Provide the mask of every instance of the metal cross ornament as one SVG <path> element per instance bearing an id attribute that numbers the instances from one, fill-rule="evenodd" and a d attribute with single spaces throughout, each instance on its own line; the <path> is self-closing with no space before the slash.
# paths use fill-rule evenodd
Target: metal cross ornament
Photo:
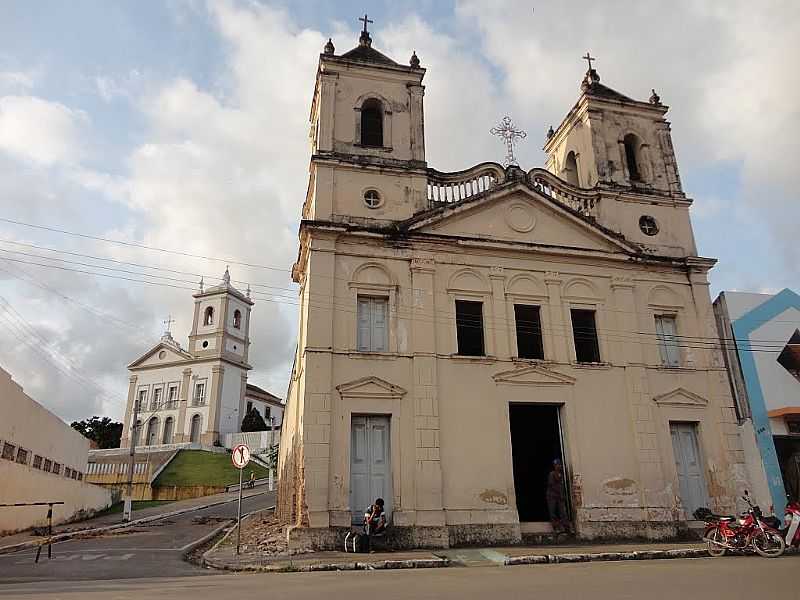
<path id="1" fill-rule="evenodd" d="M 582 59 L 587 60 L 589 67 L 590 72 L 592 69 L 592 61 L 597 59 L 595 58 L 597 57 L 591 57 L 590 53 L 587 51 L 586 55 L 581 57 Z"/>
<path id="2" fill-rule="evenodd" d="M 523 130 L 517 129 L 509 116 L 505 116 L 502 120 L 500 124 L 494 127 L 490 131 L 491 134 L 502 138 L 506 145 L 507 153 L 503 163 L 505 167 L 512 165 L 519 166 L 514 155 L 514 144 L 519 140 L 526 139 L 527 133 Z"/>
<path id="3" fill-rule="evenodd" d="M 375 22 L 372 20 L 368 19 L 368 14 L 367 16 L 366 12 L 363 18 L 359 18 L 358 20 L 363 22 L 364 26 L 363 27 L 363 33 L 368 33 L 368 29 L 367 26 L 368 24 L 372 24 Z"/>
<path id="4" fill-rule="evenodd" d="M 165 326 L 165 333 L 170 333 L 171 331 L 171 324 L 177 322 L 173 319 L 171 314 L 162 322 Z"/>

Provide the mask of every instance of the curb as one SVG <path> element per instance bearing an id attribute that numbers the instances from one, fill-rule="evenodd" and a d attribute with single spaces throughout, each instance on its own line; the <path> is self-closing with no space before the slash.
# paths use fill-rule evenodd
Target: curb
<path id="1" fill-rule="evenodd" d="M 188 545 L 182 553 L 182 557 L 184 560 L 196 549 L 214 538 L 226 528 L 230 526 L 235 521 L 231 520 L 228 520 L 204 536 Z"/>
<path id="2" fill-rule="evenodd" d="M 709 556 L 706 548 L 686 548 L 684 549 L 662 550 L 649 550 L 625 552 L 587 553 L 576 553 L 556 555 L 552 554 L 532 555 L 509 558 L 504 561 L 505 566 L 537 564 L 550 564 L 584 562 L 640 560 L 659 560 L 685 558 L 700 558 Z"/>
<path id="3" fill-rule="evenodd" d="M 49 540 L 53 543 L 64 541 L 80 536 L 97 534 L 149 523 L 167 518 L 181 515 L 186 513 L 205 509 L 220 505 L 238 501 L 238 497 L 230 499 L 216 501 L 208 504 L 190 507 L 147 517 L 123 523 L 94 528 L 84 529 L 53 535 Z M 47 539 L 43 540 L 34 540 L 0 547 L 0 554 L 6 554 L 29 548 L 34 548 L 47 543 Z M 267 490 L 242 497 L 244 499 L 269 493 Z"/>
<path id="4" fill-rule="evenodd" d="M 223 570 L 237 572 L 321 572 L 334 571 L 373 570 L 415 569 L 428 568 L 440 568 L 449 567 L 454 563 L 449 559 L 426 559 L 388 560 L 376 562 L 363 562 L 325 563 L 294 566 L 290 564 L 270 565 L 241 565 L 206 557 L 207 552 L 203 555 L 202 566 Z"/>

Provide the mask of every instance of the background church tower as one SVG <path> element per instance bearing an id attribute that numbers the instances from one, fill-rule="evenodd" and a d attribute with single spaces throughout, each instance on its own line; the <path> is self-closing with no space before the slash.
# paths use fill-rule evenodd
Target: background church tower
<path id="1" fill-rule="evenodd" d="M 193 356 L 220 358 L 250 368 L 247 364 L 250 341 L 249 334 L 250 312 L 254 303 L 249 297 L 249 289 L 245 295 L 231 285 L 229 272 L 227 267 L 220 284 L 207 289 L 202 288 L 194 294 L 195 304 L 192 329 L 189 338 L 189 351 Z"/>
<path id="2" fill-rule="evenodd" d="M 407 65 L 401 65 L 372 47 L 372 40 L 367 28 L 369 21 L 365 15 L 358 46 L 341 55 L 336 55 L 334 45 L 329 39 L 320 58 L 310 115 L 311 166 L 308 193 L 303 210 L 303 219 L 346 221 L 351 219 L 402 220 L 426 206 L 426 166 L 425 157 L 422 80 L 425 73 L 415 53 Z"/>

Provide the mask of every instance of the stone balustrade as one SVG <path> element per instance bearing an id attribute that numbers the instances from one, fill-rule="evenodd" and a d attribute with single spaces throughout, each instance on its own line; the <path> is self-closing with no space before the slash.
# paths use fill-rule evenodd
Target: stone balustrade
<path id="1" fill-rule="evenodd" d="M 508 180 L 527 177 L 529 184 L 542 194 L 588 217 L 596 217 L 599 200 L 599 196 L 596 191 L 580 189 L 566 182 L 544 169 L 534 168 L 525 175 L 517 168 L 519 176 L 515 177 L 496 163 L 482 163 L 469 169 L 448 173 L 428 169 L 427 195 L 429 207 L 434 208 L 443 204 L 457 203 L 488 191 Z"/>
<path id="2" fill-rule="evenodd" d="M 448 203 L 456 203 L 487 191 L 505 179 L 505 172 L 499 164 L 493 163 L 482 163 L 469 169 L 461 171 L 448 173 L 440 172 L 433 169 L 428 170 L 427 194 L 429 206 L 433 207 Z"/>

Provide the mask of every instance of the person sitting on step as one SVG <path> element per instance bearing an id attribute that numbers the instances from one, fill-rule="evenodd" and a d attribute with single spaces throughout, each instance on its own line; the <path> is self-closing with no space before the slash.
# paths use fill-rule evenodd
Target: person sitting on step
<path id="1" fill-rule="evenodd" d="M 365 511 L 364 520 L 364 531 L 367 536 L 377 535 L 385 533 L 386 525 L 386 517 L 384 507 L 384 500 L 381 498 L 377 498 L 374 503 Z"/>

